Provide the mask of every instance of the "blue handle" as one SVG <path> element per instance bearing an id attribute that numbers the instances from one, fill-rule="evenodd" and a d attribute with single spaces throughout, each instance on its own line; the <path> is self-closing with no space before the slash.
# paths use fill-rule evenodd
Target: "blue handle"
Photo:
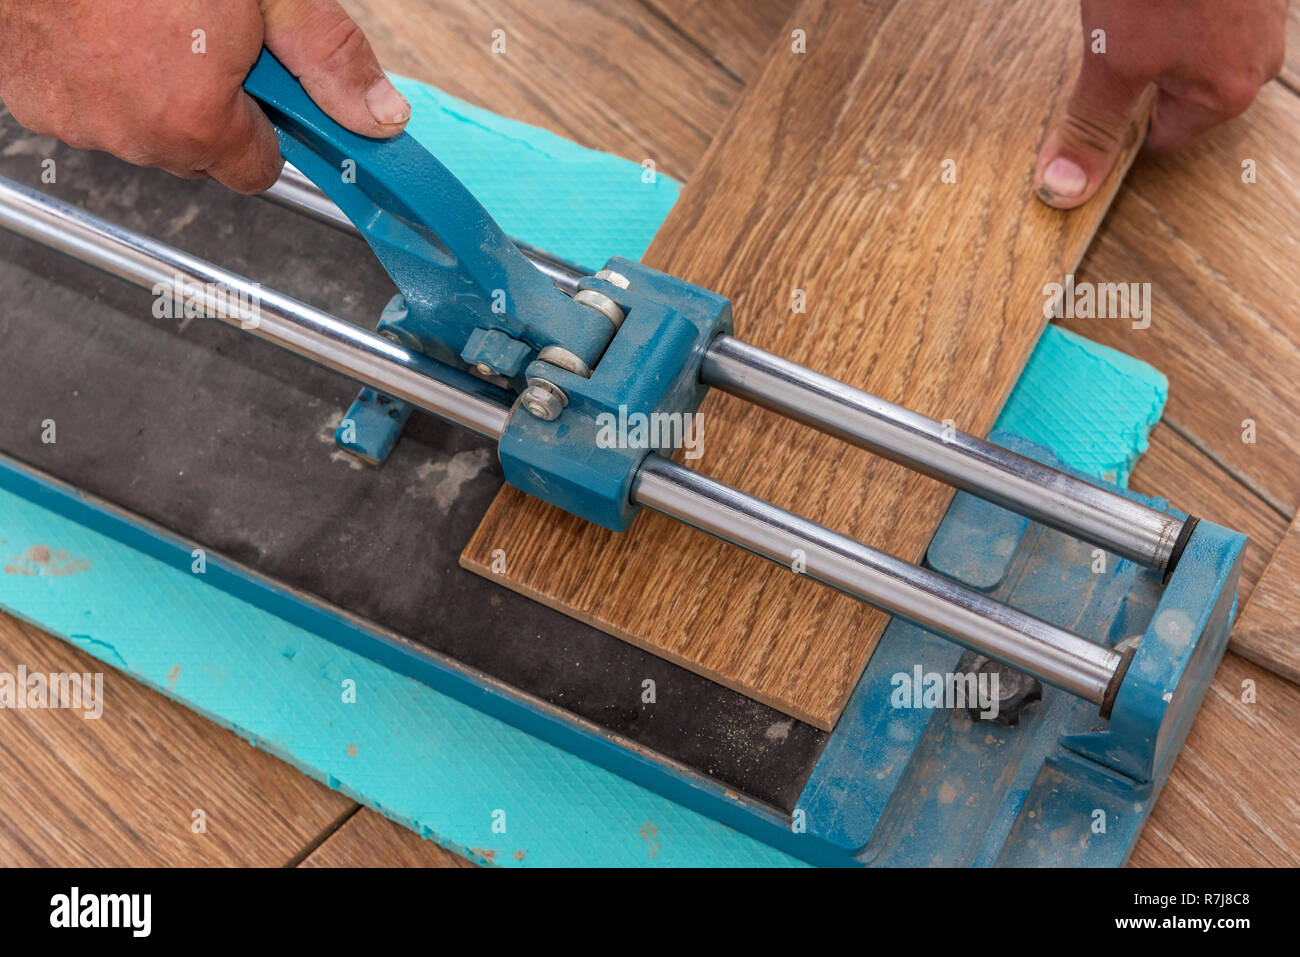
<path id="1" fill-rule="evenodd" d="M 604 319 L 560 293 L 519 251 L 473 195 L 430 153 L 406 132 L 387 139 L 372 139 L 349 132 L 323 112 L 283 65 L 265 48 L 243 85 L 248 93 L 259 101 L 276 128 L 283 156 L 316 184 L 340 208 L 367 241 L 407 301 L 408 314 L 400 333 L 406 344 L 455 365 L 463 365 L 461 354 L 475 329 L 495 329 L 527 345 L 533 353 L 547 345 L 560 344 L 593 366 L 613 335 Z"/>

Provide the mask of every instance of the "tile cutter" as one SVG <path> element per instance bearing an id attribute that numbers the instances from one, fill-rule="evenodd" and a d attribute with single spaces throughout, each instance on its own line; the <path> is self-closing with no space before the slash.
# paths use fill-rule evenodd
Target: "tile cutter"
<path id="1" fill-rule="evenodd" d="M 148 289 L 184 276 L 188 287 L 239 291 L 252 313 L 215 297 L 205 303 L 219 319 L 363 383 L 339 444 L 376 463 L 390 453 L 413 407 L 494 440 L 508 483 L 616 532 L 627 528 L 641 507 L 651 508 L 783 565 L 802 555 L 802 573 L 887 611 L 903 624 L 935 634 L 1092 706 L 1090 730 L 1058 737 L 1066 751 L 1154 795 L 1225 644 L 1244 537 L 1044 463 L 1038 449 L 1022 453 L 965 434 L 742 342 L 732 335 L 731 305 L 724 297 L 624 259 L 614 258 L 593 276 L 510 240 L 452 175 L 408 135 L 377 142 L 347 133 L 326 117 L 268 52 L 245 83 L 275 122 L 285 157 L 294 164 L 270 197 L 360 232 L 399 288 L 374 334 L 188 255 L 7 180 L 0 181 L 0 225 Z M 955 504 L 1035 522 L 1124 558 L 1161 591 L 1142 635 L 1098 642 L 1006 603 L 937 569 L 914 566 L 672 462 L 670 449 L 606 449 L 594 441 L 597 416 L 624 409 L 652 413 L 693 413 L 713 386 L 945 482 L 980 500 Z M 832 859 L 872 857 L 868 843 L 832 853 Z M 337 175 L 346 160 L 355 162 L 355 183 Z M 824 846 L 803 855 L 821 859 L 835 842 L 820 834 Z"/>

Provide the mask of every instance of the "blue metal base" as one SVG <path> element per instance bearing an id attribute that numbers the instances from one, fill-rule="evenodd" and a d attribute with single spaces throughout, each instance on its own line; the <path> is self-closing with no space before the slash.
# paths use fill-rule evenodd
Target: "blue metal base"
<path id="1" fill-rule="evenodd" d="M 1245 537 L 1202 521 L 1167 588 L 1155 572 L 1105 554 L 1103 571 L 1093 547 L 959 492 L 928 552 L 928 565 L 1023 610 L 1110 646 L 1139 634 L 1143 637 L 1109 722 L 1100 718 L 1096 707 L 1049 686 L 1013 727 L 971 719 L 965 709 L 938 710 L 891 707 L 897 674 L 957 672 L 975 656 L 911 625 L 896 620 L 889 625 L 800 800 L 809 832 L 839 848 L 846 860 L 881 865 L 1119 866 L 1127 860 L 1227 646 Z M 997 443 L 1061 468 L 1048 451 L 1005 433 Z M 1167 503 L 1123 493 L 1167 510 Z"/>
<path id="2" fill-rule="evenodd" d="M 970 656 L 950 643 L 896 620 L 887 629 L 791 816 L 731 792 L 702 773 L 657 758 L 582 720 L 442 657 L 380 633 L 236 564 L 209 556 L 206 582 L 679 802 L 811 862 L 826 865 L 1120 865 L 1127 859 L 1183 741 L 1226 646 L 1245 537 L 1202 521 L 1168 587 L 1154 573 L 1109 555 L 1100 573 L 1091 547 L 959 493 L 929 550 L 928 564 L 1038 616 L 1108 644 L 1140 634 L 1143 638 L 1109 722 L 1099 719 L 1096 708 L 1049 687 L 1014 727 L 971 720 L 965 709 L 895 707 L 898 674 L 953 672 Z M 2 458 L 0 486 L 141 551 L 183 568 L 190 566 L 192 544 Z M 1047 451 L 1005 434 L 999 443 L 1059 466 Z"/>

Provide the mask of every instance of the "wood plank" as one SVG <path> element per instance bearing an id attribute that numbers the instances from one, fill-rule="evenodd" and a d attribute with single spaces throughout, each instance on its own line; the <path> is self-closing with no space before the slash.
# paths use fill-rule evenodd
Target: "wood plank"
<path id="1" fill-rule="evenodd" d="M 1272 558 L 1233 632 L 1233 648 L 1245 657 L 1300 685 L 1300 516 L 1287 532 Z"/>
<path id="2" fill-rule="evenodd" d="M 1298 866 L 1300 859 L 1300 752 L 1296 745 L 1297 719 L 1300 709 L 1300 688 L 1229 652 L 1223 662 L 1132 857 L 1134 866 Z M 1243 702 L 1244 682 L 1254 683 L 1255 703 Z"/>
<path id="3" fill-rule="evenodd" d="M 87 719 L 82 711 L 0 709 L 0 780 L 5 781 L 5 798 L 0 804 L 0 864 L 10 866 L 280 866 L 290 861 L 312 839 L 355 804 L 223 729 L 68 644 L 7 616 L 0 615 L 0 670 L 14 675 L 21 664 L 29 673 L 103 673 L 103 710 L 100 719 Z M 192 832 L 194 810 L 204 812 L 206 833 Z"/>
<path id="4" fill-rule="evenodd" d="M 780 45 L 712 148 L 646 257 L 650 265 L 732 296 L 741 338 L 977 434 L 988 430 L 1042 328 L 1044 282 L 1074 269 L 1117 185 L 1116 174 L 1091 204 L 1070 214 L 1047 209 L 1032 196 L 1031 179 L 1036 150 L 1070 90 L 1079 59 L 1077 11 L 1069 0 L 955 7 L 944 2 L 841 4 L 807 0 L 795 15 L 809 35 L 806 55 Z M 579 522 L 509 489 L 498 498 L 461 558 L 464 566 L 489 575 L 493 549 L 507 552 L 505 584 L 822 728 L 832 726 L 884 626 L 885 615 L 659 516 L 645 515 L 621 538 Z M 911 561 L 920 558 L 951 496 L 951 489 L 728 398 L 714 394 L 702 410 L 712 439 L 700 465 L 710 474 Z M 807 315 L 789 315 L 795 287 L 807 293 Z M 942 163 L 956 161 L 957 183 L 941 182 Z"/>
<path id="5" fill-rule="evenodd" d="M 764 64 L 766 51 L 778 37 L 789 37 L 783 29 L 798 5 L 796 0 L 643 0 L 646 5 L 657 12 L 689 37 L 732 75 L 746 84 L 756 78 Z"/>
<path id="6" fill-rule="evenodd" d="M 361 808 L 298 865 L 310 868 L 333 867 L 409 867 L 472 868 L 477 866 L 468 859 L 453 853 L 367 808 Z"/>
<path id="7" fill-rule="evenodd" d="M 1300 450 L 1300 312 L 1295 295 L 1296 264 L 1300 251 L 1300 179 L 1294 175 L 1295 157 L 1300 154 L 1300 97 L 1274 82 L 1262 90 L 1253 108 L 1182 155 L 1137 162 L 1080 270 L 1081 282 L 1151 283 L 1152 314 L 1149 328 L 1137 329 L 1126 319 L 1064 319 L 1066 327 L 1151 363 L 1170 378 L 1171 388 L 1165 418 L 1263 492 L 1276 507 L 1288 515 L 1300 508 L 1300 486 L 1294 478 Z M 1257 183 L 1244 184 L 1242 164 L 1247 158 L 1256 161 Z M 1247 419 L 1255 423 L 1254 442 L 1245 442 Z"/>
<path id="8" fill-rule="evenodd" d="M 584 146 L 615 153 L 638 162 L 653 158 L 658 170 L 681 180 L 689 177 L 743 86 L 676 28 L 638 3 L 627 0 L 488 0 L 418 3 L 401 0 L 342 0 L 345 7 L 368 34 L 385 68 L 436 86 L 456 96 L 503 115 L 552 130 Z M 493 32 L 504 31 L 505 53 L 493 53 Z"/>

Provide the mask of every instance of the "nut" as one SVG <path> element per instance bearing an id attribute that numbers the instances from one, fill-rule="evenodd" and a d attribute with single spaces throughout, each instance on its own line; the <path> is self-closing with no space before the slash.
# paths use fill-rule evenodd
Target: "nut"
<path id="1" fill-rule="evenodd" d="M 558 418 L 567 404 L 567 395 L 558 387 L 544 379 L 534 378 L 528 380 L 528 385 L 521 395 L 519 400 L 525 410 L 535 417 L 545 421 L 552 421 Z"/>

